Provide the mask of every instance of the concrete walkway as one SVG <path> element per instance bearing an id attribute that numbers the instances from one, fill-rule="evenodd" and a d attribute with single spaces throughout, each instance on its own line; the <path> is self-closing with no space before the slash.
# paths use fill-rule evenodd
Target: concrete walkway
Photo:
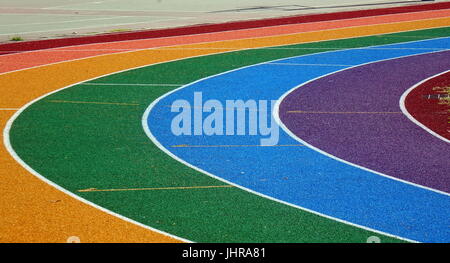
<path id="1" fill-rule="evenodd" d="M 386 7 L 403 6 L 425 3 L 431 3 L 418 0 L 323 0 L 319 1 L 309 0 L 242 0 L 238 1 L 216 0 L 207 2 L 203 0 L 67 0 L 47 0 L 41 1 L 25 0 L 21 1 L 13 0 L 1 0 L 0 5 L 0 42 L 8 41 L 15 37 L 25 40 L 64 37 L 71 35 L 85 35 L 133 30 L 157 29 L 209 23 L 289 16 L 304 14 L 321 13 Z M 436 2 L 446 2 L 437 0 Z"/>

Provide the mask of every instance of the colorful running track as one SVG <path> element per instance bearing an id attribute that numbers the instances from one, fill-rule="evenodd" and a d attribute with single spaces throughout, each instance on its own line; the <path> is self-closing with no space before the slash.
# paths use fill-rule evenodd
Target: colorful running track
<path id="1" fill-rule="evenodd" d="M 97 233 L 95 227 L 85 233 L 82 226 L 70 223 L 71 234 L 91 242 L 123 240 L 123 220 L 135 241 L 256 242 L 366 242 L 370 236 L 379 236 L 383 242 L 449 242 L 449 216 L 448 176 L 445 172 L 449 145 L 412 122 L 401 113 L 400 98 L 407 89 L 425 79 L 449 69 L 450 18 L 426 10 L 432 17 L 409 22 L 397 15 L 378 25 L 375 19 L 350 19 L 336 29 L 328 27 L 322 31 L 310 31 L 291 24 L 289 34 L 275 27 L 268 37 L 265 29 L 255 29 L 251 38 L 226 40 L 226 35 L 216 34 L 221 40 L 202 44 L 209 38 L 183 37 L 186 41 L 170 47 L 147 40 L 111 44 L 108 49 L 86 51 L 72 61 L 47 65 L 58 61 L 34 62 L 34 68 L 14 71 L 0 75 L 1 91 L 10 95 L 1 105 L 3 112 L 20 108 L 7 123 L 3 136 L 6 149 L 29 172 L 60 190 L 69 196 L 57 200 L 70 200 L 77 211 L 90 210 L 91 215 L 100 214 L 98 228 L 105 222 L 112 222 L 108 237 Z M 278 111 L 283 128 L 278 146 L 258 147 L 260 136 L 173 136 L 170 127 L 174 114 L 169 106 L 177 99 L 192 101 L 195 91 L 201 91 L 204 99 L 276 100 L 283 96 Z M 44 191 L 26 184 L 39 185 L 39 180 L 28 177 L 5 180 L 13 201 L 20 188 L 27 189 L 40 199 Z M 59 53 L 59 49 L 7 55 L 16 57 Z M 8 166 L 2 175 L 14 176 L 15 163 L 2 156 Z M 17 234 L 10 229 L 1 240 L 18 240 Z M 80 52 L 96 45 L 71 47 L 73 53 Z M 67 226 L 62 223 L 58 236 L 68 235 Z M 77 210 L 78 201 L 94 206 Z M 15 225 L 5 220 L 1 228 Z M 74 220 L 59 218 L 61 223 Z M 38 233 L 32 240 L 43 239 Z M 124 45 L 119 51 L 114 44 Z M 22 180 L 18 187 L 14 180 Z M 131 47 L 139 42 L 140 48 Z"/>

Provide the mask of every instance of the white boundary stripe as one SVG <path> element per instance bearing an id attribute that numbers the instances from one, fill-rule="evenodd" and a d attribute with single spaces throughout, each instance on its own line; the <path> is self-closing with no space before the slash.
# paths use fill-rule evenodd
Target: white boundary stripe
<path id="1" fill-rule="evenodd" d="M 412 91 L 419 86 L 427 81 L 444 74 L 450 72 L 450 70 L 449 70 L 437 74 L 426 79 L 414 85 L 405 92 L 402 95 L 399 102 L 400 107 L 404 115 L 414 123 L 432 135 L 442 140 L 447 143 L 450 143 L 450 140 L 447 139 L 438 134 L 420 122 L 411 115 L 408 111 L 406 107 L 405 102 L 407 97 L 410 93 Z"/>
<path id="2" fill-rule="evenodd" d="M 344 163 L 378 175 L 407 184 L 441 194 L 443 195 L 450 196 L 450 193 L 444 192 L 439 190 L 424 186 L 388 175 L 383 173 L 378 172 L 365 167 L 347 161 L 330 154 L 308 143 L 297 136 L 288 129 L 282 122 L 279 116 L 279 108 L 280 104 L 290 93 L 299 88 L 307 84 L 322 78 L 347 70 L 379 62 L 416 56 L 450 51 L 450 49 L 444 51 L 436 51 L 418 54 L 410 55 L 387 59 L 384 59 L 367 63 L 365 63 L 333 72 L 316 78 L 301 84 L 291 89 L 282 95 L 277 101 L 274 108 L 273 114 L 274 118 L 279 125 L 286 133 L 299 142 L 320 153 L 335 160 L 339 161 Z"/>
<path id="3" fill-rule="evenodd" d="M 79 84 L 111 75 L 120 73 L 149 66 L 167 63 L 192 58 L 214 55 L 215 54 L 207 54 L 203 55 L 188 57 L 167 61 L 126 69 L 84 80 L 62 88 L 52 91 L 33 100 L 26 104 L 9 119 L 3 131 L 4 145 L 7 150 L 15 160 L 34 176 L 66 194 L 74 198 L 79 201 L 89 205 L 102 211 L 117 217 L 123 220 L 137 225 L 158 233 L 186 242 L 193 242 L 170 234 L 148 226 L 99 206 L 71 192 L 47 179 L 25 163 L 17 154 L 14 150 L 11 144 L 9 134 L 11 127 L 20 114 L 33 104 L 38 101 L 57 92 L 70 88 Z M 406 239 L 375 230 L 369 230 L 372 231 L 411 242 L 417 242 L 415 241 Z M 243 49 L 241 50 L 229 51 L 214 53 L 217 54 L 232 53 L 232 52 L 248 50 L 250 49 Z M 432 40 L 430 39 L 424 39 L 424 40 L 400 42 L 403 43 L 412 43 Z M 354 37 L 352 38 L 343 38 L 346 39 L 361 38 L 359 37 Z M 36 68 L 47 66 L 46 64 L 41 66 L 37 66 Z M 322 41 L 315 41 L 310 43 L 324 42 Z M 436 39 L 442 39 L 446 37 L 433 38 Z M 334 52 L 332 51 L 326 51 L 321 53 Z M 306 208 L 297 207 L 306 211 Z M 364 226 L 358 226 L 361 228 L 366 229 Z M 356 48 L 350 48 L 353 49 L 361 49 L 361 47 Z M 65 63 L 63 62 L 58 62 L 53 64 Z M 332 219 L 335 220 L 340 222 L 340 219 Z M 276 61 L 288 58 L 273 60 Z M 183 88 L 186 85 L 177 89 L 176 90 Z M 279 200 L 278 202 L 282 203 L 284 202 Z M 300 56 L 292 56 L 296 58 Z M 351 222 L 347 224 L 353 225 Z M 328 216 L 324 215 L 323 216 L 328 218 Z M 7 74 L 12 72 L 0 74 Z M 267 198 L 272 200 L 269 196 Z M 248 189 L 246 191 L 252 191 Z M 334 40 L 339 40 L 339 38 Z M 367 46 L 367 48 L 372 46 Z M 263 62 L 263 64 L 268 62 Z"/>
<path id="4" fill-rule="evenodd" d="M 327 41 L 332 41 L 348 39 L 354 39 L 364 37 L 382 36 L 400 33 L 412 32 L 416 31 L 437 29 L 440 28 L 446 28 L 449 26 L 439 26 L 435 27 L 432 27 L 420 29 L 415 29 L 403 31 L 399 31 L 387 33 L 367 35 L 350 37 L 351 38 L 337 38 L 325 40 L 321 40 L 302 43 L 294 44 L 285 44 L 273 46 L 260 47 L 256 48 L 243 48 L 238 50 L 224 51 L 223 53 L 253 49 L 259 49 L 288 46 L 291 45 L 307 44 L 316 43 Z M 24 71 L 30 69 L 38 68 L 48 66 L 60 64 L 68 62 L 79 61 L 96 57 L 100 57 L 119 54 L 123 54 L 142 51 L 149 50 L 157 50 L 161 48 L 175 47 L 180 45 L 173 45 L 158 47 L 147 48 L 115 53 L 104 54 L 91 56 L 75 59 L 50 63 L 42 65 L 34 66 L 11 71 L 0 73 L 0 76 L 15 72 Z M 406 43 L 418 41 L 425 41 L 435 39 L 441 39 L 446 37 L 430 38 L 432 37 L 420 40 L 416 40 L 404 42 L 396 42 L 399 43 Z M 206 42 L 202 42 L 191 44 L 185 44 L 187 45 L 208 44 L 213 43 L 224 42 L 219 40 L 217 41 Z M 18 53 L 20 54 L 34 52 L 39 52 L 39 50 L 35 51 L 30 51 Z M 3 56 L 8 56 L 17 55 L 17 53 L 12 54 L 1 55 Z M 330 51 L 343 50 L 340 48 L 336 48 Z M 241 40 L 248 40 L 253 38 L 245 38 Z M 230 41 L 240 40 L 241 39 L 235 39 Z M 124 41 L 116 41 L 119 42 L 126 42 Z M 313 31 L 316 32 L 322 32 L 320 31 Z M 79 46 L 86 46 L 84 45 L 78 45 Z M 92 44 L 86 44 L 89 45 L 94 45 Z M 416 21 L 421 21 L 420 19 Z M 279 36 L 284 36 L 283 34 Z M 275 35 L 271 37 L 276 37 Z M 73 47 L 77 46 L 76 44 Z"/>
<path id="5" fill-rule="evenodd" d="M 197 48 L 176 48 L 173 46 L 159 46 L 161 47 L 141 48 L 133 48 L 111 49 L 78 49 L 74 50 L 52 49 L 46 49 L 31 51 L 27 51 L 23 52 L 19 50 L 0 50 L 0 52 L 17 52 L 19 53 L 1 55 L 3 56 L 16 55 L 32 52 L 40 52 L 44 53 L 57 52 L 69 52 L 92 52 L 115 51 L 121 51 L 125 52 L 130 51 L 140 51 L 153 49 L 170 50 L 204 50 L 213 49 L 221 50 L 238 49 L 243 47 L 230 47 L 222 48 L 224 47 L 203 48 L 205 47 Z M 336 50 L 342 47 L 328 48 L 316 48 L 312 47 L 302 48 L 290 48 L 262 47 L 261 50 L 271 51 L 272 50 Z M 446 50 L 446 48 L 382 48 L 372 48 L 375 50 L 428 50 L 435 51 Z M 193 45 L 202 44 L 213 43 L 214 41 L 210 42 L 201 42 L 185 45 Z M 1 63 L 14 63 L 12 62 L 0 62 Z M 111 54 L 118 54 L 116 53 L 108 53 Z M 313 43 L 311 42 L 304 42 L 307 43 Z M 27 63 L 30 64 L 36 64 L 34 63 Z M 238 38 L 233 40 L 239 40 Z M 19 63 L 22 64 L 27 64 L 25 63 Z"/>
<path id="6" fill-rule="evenodd" d="M 129 83 L 131 84 L 123 83 L 96 83 L 90 82 L 92 83 L 83 83 L 79 85 L 96 86 L 162 86 L 177 87 L 185 85 L 183 84 L 149 84 L 141 83 L 143 84 L 135 83 Z"/>
<path id="7" fill-rule="evenodd" d="M 162 19 L 158 20 L 141 22 L 131 23 L 127 23 L 109 24 L 105 24 L 86 26 L 83 27 L 69 28 L 60 29 L 44 30 L 22 32 L 0 33 L 0 35 L 4 35 L 8 36 L 10 35 L 25 34 L 29 34 L 45 32 L 50 32 L 59 31 L 63 32 L 75 30 L 80 30 L 92 28 L 98 28 L 100 29 L 106 27 L 115 26 L 113 27 L 119 26 L 140 24 L 151 23 L 155 23 L 171 21 L 187 19 L 191 19 L 189 18 L 173 18 L 169 19 Z"/>
<path id="8" fill-rule="evenodd" d="M 411 242 L 417 242 L 417 241 L 398 236 L 354 223 L 334 217 L 296 205 L 262 194 L 214 175 L 181 159 L 173 154 L 158 141 L 151 132 L 148 126 L 147 121 L 149 115 L 151 111 L 158 102 L 169 95 L 189 86 L 208 79 L 226 74 L 247 68 L 282 60 L 289 59 L 289 57 L 261 63 L 259 63 L 235 69 L 211 76 L 206 77 L 180 87 L 165 94 L 152 102 L 145 112 L 141 122 L 144 130 L 153 143 L 159 147 L 164 152 L 174 159 L 189 167 L 213 178 L 234 186 L 240 189 L 264 198 L 296 208 L 317 215 L 342 223 L 373 232 Z M 437 190 L 428 188 L 405 181 L 376 172 L 370 170 L 366 168 L 357 166 L 357 167 L 370 172 L 387 177 L 391 179 L 436 192 L 440 192 Z M 427 54 L 429 53 L 423 53 L 421 54 L 417 54 L 376 61 L 358 65 L 359 66 L 378 62 L 386 60 L 398 59 L 399 58 Z M 278 117 L 278 103 L 282 100 L 278 100 L 273 113 L 275 117 Z M 403 42 L 401 43 L 416 43 L 426 41 L 431 39 L 427 39 L 423 40 Z M 344 50 L 363 49 L 371 48 L 370 46 L 366 47 L 362 47 L 346 49 Z M 295 58 L 307 56 L 312 54 L 305 54 L 307 55 L 295 56 L 290 58 Z M 335 50 L 331 51 L 323 52 L 320 54 L 334 52 Z M 336 71 L 327 75 L 333 74 L 346 69 Z M 281 123 L 279 119 L 275 118 L 277 123 Z M 302 141 L 298 140 L 311 148 L 309 145 Z M 441 51 L 428 52 L 432 53 L 443 52 Z M 345 163 L 355 166 L 356 165 L 342 161 Z M 437 39 L 450 38 L 448 37 L 443 37 Z M 443 193 L 444 195 L 448 195 L 447 193 Z M 303 85 L 309 82 L 307 82 L 302 84 Z M 324 154 L 330 157 L 330 155 Z"/>
<path id="9" fill-rule="evenodd" d="M 24 109 L 15 113 L 13 117 L 9 120 L 7 125 L 3 133 L 5 146 L 8 151 L 16 161 L 26 169 L 26 170 L 39 179 L 67 195 L 75 199 L 93 207 L 101 211 L 116 217 L 127 222 L 134 224 L 141 227 L 174 239 L 180 240 L 180 241 L 188 243 L 192 243 L 192 241 L 185 239 L 179 237 L 162 231 L 151 227 L 119 214 L 107 209 L 100 206 L 81 197 L 77 195 L 54 183 L 38 173 L 24 162 L 17 154 L 12 147 L 10 143 L 9 132 L 11 128 L 13 120 L 19 116 L 23 111 Z M 35 102 L 36 101 L 32 101 L 30 105 Z"/>

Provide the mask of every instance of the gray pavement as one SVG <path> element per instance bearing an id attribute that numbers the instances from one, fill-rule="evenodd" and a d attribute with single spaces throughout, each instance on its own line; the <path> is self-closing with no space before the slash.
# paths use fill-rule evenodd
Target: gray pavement
<path id="1" fill-rule="evenodd" d="M 431 3 L 414 0 L 397 1 L 375 0 L 238 0 L 107 0 L 0 0 L 0 42 L 10 41 L 14 36 L 24 40 L 29 40 L 104 33 L 134 30 L 159 29 L 191 25 L 289 16 L 307 14 L 333 12 L 348 10 L 356 10 L 410 5 L 414 4 Z M 437 0 L 433 2 L 444 2 L 444 0 Z"/>

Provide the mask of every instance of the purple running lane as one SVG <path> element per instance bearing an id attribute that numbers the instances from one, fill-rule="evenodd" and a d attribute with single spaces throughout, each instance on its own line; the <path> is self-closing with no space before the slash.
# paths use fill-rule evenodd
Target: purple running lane
<path id="1" fill-rule="evenodd" d="M 326 76 L 300 86 L 285 97 L 279 108 L 279 117 L 286 127 L 300 139 L 317 148 L 338 158 L 383 174 L 444 192 L 450 193 L 450 144 L 432 135 L 412 122 L 401 112 L 399 101 L 405 91 L 422 80 L 450 69 L 450 50 L 389 60 L 355 67 Z"/>

